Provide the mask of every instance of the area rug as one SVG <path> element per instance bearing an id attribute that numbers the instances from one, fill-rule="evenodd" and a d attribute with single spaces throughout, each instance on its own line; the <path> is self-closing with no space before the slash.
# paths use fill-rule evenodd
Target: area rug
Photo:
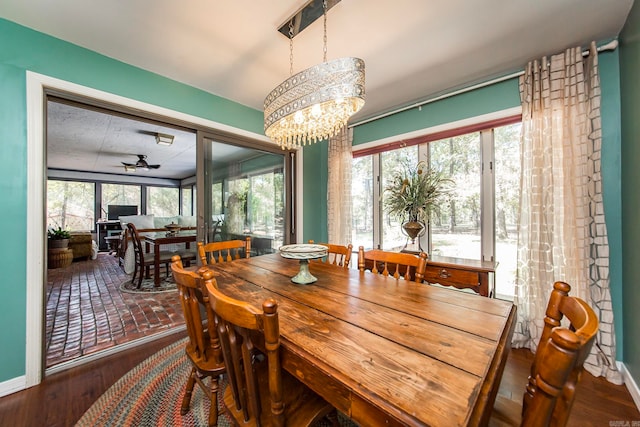
<path id="1" fill-rule="evenodd" d="M 200 387 L 196 385 L 193 392 L 189 412 L 183 417 L 180 413 L 181 405 L 185 385 L 191 368 L 184 351 L 186 338 L 161 350 L 138 365 L 119 380 L 104 393 L 85 413 L 76 424 L 77 427 L 148 426 L 160 427 L 206 426 L 208 421 L 209 403 Z M 233 422 L 224 411 L 223 396 L 227 382 L 222 376 L 218 397 L 219 416 L 217 426 L 222 427 L 232 426 Z M 342 414 L 338 414 L 338 421 L 342 427 L 358 427 Z M 318 427 L 329 427 L 329 423 L 324 420 L 318 423 Z"/>
<path id="2" fill-rule="evenodd" d="M 196 384 L 191 401 L 191 410 L 184 416 L 180 415 L 181 404 L 185 385 L 191 368 L 184 351 L 186 340 L 182 340 L 161 350 L 138 365 L 119 380 L 102 395 L 86 412 L 77 423 L 78 427 L 96 426 L 207 426 L 209 411 L 209 402 L 200 388 Z M 233 425 L 227 415 L 220 411 L 218 426 L 225 427 Z M 222 409 L 222 392 L 219 392 L 218 406 Z"/>
<path id="3" fill-rule="evenodd" d="M 176 285 L 171 274 L 169 276 L 162 280 L 158 286 L 155 286 L 153 278 L 143 280 L 139 290 L 137 287 L 137 278 L 136 283 L 132 283 L 131 279 L 128 279 L 122 283 L 119 288 L 121 292 L 132 293 L 136 293 L 149 294 L 167 292 L 176 291 L 177 289 Z"/>

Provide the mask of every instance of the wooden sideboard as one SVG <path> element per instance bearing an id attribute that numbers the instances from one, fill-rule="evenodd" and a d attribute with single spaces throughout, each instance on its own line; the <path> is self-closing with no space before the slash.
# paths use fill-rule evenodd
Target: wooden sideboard
<path id="1" fill-rule="evenodd" d="M 459 289 L 471 289 L 482 296 L 495 297 L 495 271 L 498 263 L 495 262 L 440 256 L 435 255 L 428 258 L 425 274 L 425 281 L 431 283 L 436 283 L 445 286 L 452 286 Z"/>
<path id="2" fill-rule="evenodd" d="M 482 296 L 495 298 L 495 271 L 498 265 L 497 262 L 433 255 L 429 255 L 426 268 L 424 281 L 441 285 L 454 287 L 458 289 L 470 289 Z M 404 249 L 400 252 L 412 253 L 417 255 L 419 251 Z"/>

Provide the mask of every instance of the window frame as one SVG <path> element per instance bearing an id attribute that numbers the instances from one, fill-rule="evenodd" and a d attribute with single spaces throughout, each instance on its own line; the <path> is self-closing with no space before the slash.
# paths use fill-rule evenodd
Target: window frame
<path id="1" fill-rule="evenodd" d="M 476 122 L 461 124 L 457 127 L 455 123 L 449 125 L 447 129 L 431 132 L 427 130 L 421 135 L 369 144 L 360 148 L 354 145 L 351 157 L 355 158 L 372 155 L 374 180 L 373 199 L 373 245 L 376 249 L 381 247 L 382 229 L 382 190 L 380 163 L 381 153 L 406 147 L 418 145 L 418 156 L 426 158 L 430 161 L 428 143 L 476 132 L 480 133 L 480 161 L 481 173 L 480 180 L 481 227 L 480 231 L 481 239 L 480 261 L 494 261 L 496 245 L 495 240 L 495 184 L 494 167 L 495 163 L 494 152 L 494 128 L 500 127 L 522 122 L 522 115 L 519 111 L 515 113 L 512 109 L 507 111 L 500 116 L 488 119 L 476 118 Z M 430 252 L 432 247 L 431 236 L 431 225 L 427 224 L 428 230 L 421 239 L 421 246 Z"/>
<path id="2" fill-rule="evenodd" d="M 193 192 L 194 185 L 180 186 L 149 184 L 142 184 L 138 182 L 127 182 L 90 179 L 79 179 L 75 177 L 63 177 L 57 174 L 46 177 L 47 183 L 50 181 L 66 181 L 70 182 L 94 184 L 94 213 L 93 228 L 89 231 L 93 233 L 97 232 L 96 224 L 101 217 L 106 214 L 106 206 L 102 206 L 102 186 L 106 184 L 123 185 L 131 185 L 140 187 L 140 199 L 137 204 L 140 206 L 140 215 L 146 215 L 147 209 L 147 191 L 148 187 L 172 188 L 178 188 L 179 204 L 182 199 L 183 188 L 190 187 Z M 45 185 L 45 194 L 47 193 Z"/>

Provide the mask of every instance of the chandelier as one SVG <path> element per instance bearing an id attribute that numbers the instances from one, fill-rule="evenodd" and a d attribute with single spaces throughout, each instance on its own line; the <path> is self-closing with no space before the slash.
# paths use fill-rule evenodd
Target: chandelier
<path id="1" fill-rule="evenodd" d="M 329 138 L 335 135 L 346 125 L 349 118 L 363 107 L 365 92 L 365 65 L 363 59 L 348 57 L 327 61 L 327 28 L 326 24 L 327 2 L 323 0 L 324 31 L 324 62 L 293 75 L 293 18 L 289 23 L 290 57 L 290 77 L 280 84 L 269 93 L 264 102 L 264 124 L 265 134 L 283 149 L 294 149 L 306 144 Z"/>

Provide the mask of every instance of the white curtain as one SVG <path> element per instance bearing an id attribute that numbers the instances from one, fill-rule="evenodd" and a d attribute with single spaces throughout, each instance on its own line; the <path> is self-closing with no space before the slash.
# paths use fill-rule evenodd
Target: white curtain
<path id="1" fill-rule="evenodd" d="M 346 245 L 350 243 L 352 238 L 351 231 L 351 175 L 353 130 L 344 127 L 337 135 L 329 139 L 328 150 L 328 180 L 327 203 L 328 233 L 328 243 Z"/>
<path id="2" fill-rule="evenodd" d="M 609 286 L 609 256 L 606 225 L 602 200 L 600 91 L 596 45 L 592 43 L 589 56 L 583 58 L 581 47 L 569 49 L 564 53 L 528 63 L 525 73 L 519 80 L 522 104 L 521 199 L 518 244 L 518 269 L 515 301 L 519 315 L 513 340 L 514 346 L 535 349 L 540 337 L 548 299 L 554 282 L 561 279 L 572 286 L 571 294 L 589 302 L 599 316 L 600 328 L 596 343 L 584 367 L 595 376 L 603 375 L 612 382 L 620 384 L 622 380 L 615 364 L 615 338 L 612 307 Z"/>

